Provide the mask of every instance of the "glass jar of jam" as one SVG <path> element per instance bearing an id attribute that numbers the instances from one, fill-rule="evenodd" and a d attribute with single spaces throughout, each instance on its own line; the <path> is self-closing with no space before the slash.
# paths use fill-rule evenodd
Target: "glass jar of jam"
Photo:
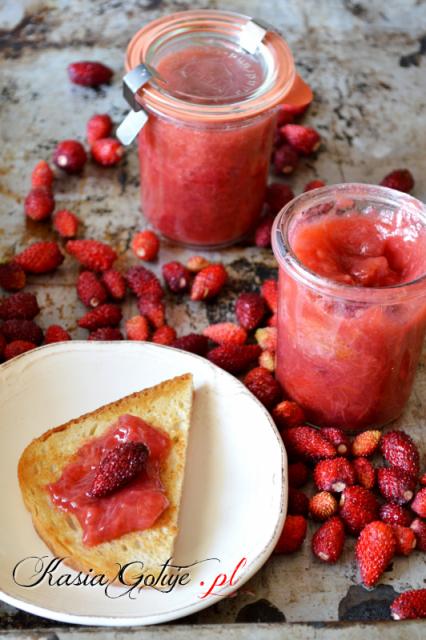
<path id="1" fill-rule="evenodd" d="M 209 249 L 233 244 L 245 236 L 256 224 L 261 214 L 265 193 L 277 105 L 284 101 L 293 104 L 307 104 L 311 98 L 311 91 L 296 74 L 291 53 L 285 41 L 274 31 L 259 25 L 246 16 L 228 12 L 202 10 L 177 13 L 153 21 L 138 32 L 131 41 L 127 50 L 126 69 L 132 70 L 142 63 L 152 72 L 152 77 L 136 94 L 137 103 L 146 111 L 148 117 L 139 135 L 139 147 L 142 211 L 154 228 L 167 238 L 177 243 Z"/>
<path id="2" fill-rule="evenodd" d="M 278 214 L 272 231 L 273 249 L 279 264 L 278 341 L 276 374 L 287 394 L 304 408 L 310 421 L 320 426 L 335 426 L 354 432 L 373 426 L 380 428 L 400 415 L 410 394 L 426 331 L 426 208 L 422 203 L 408 195 L 387 188 L 361 184 L 343 184 L 318 189 L 297 197 Z"/>

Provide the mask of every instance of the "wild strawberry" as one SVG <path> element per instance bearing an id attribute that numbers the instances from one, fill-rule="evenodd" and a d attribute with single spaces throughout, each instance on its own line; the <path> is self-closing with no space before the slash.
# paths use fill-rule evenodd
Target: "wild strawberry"
<path id="1" fill-rule="evenodd" d="M 105 453 L 101 459 L 96 469 L 96 473 L 88 495 L 93 498 L 100 498 L 110 494 L 124 486 L 141 473 L 147 463 L 149 455 L 149 451 L 145 444 L 138 442 L 126 442 L 117 445 Z"/>
<path id="2" fill-rule="evenodd" d="M 408 528 L 413 520 L 413 516 L 409 510 L 405 507 L 392 502 L 388 502 L 381 505 L 379 515 L 380 519 L 384 522 L 391 524 L 397 524 Z"/>
<path id="3" fill-rule="evenodd" d="M 215 348 L 207 353 L 207 358 L 216 365 L 235 375 L 242 373 L 255 363 L 261 353 L 261 349 L 256 345 L 243 345 L 227 344 Z"/>
<path id="4" fill-rule="evenodd" d="M 359 456 L 368 457 L 374 454 L 378 448 L 380 441 L 381 436 L 381 432 L 377 430 L 369 430 L 361 433 L 357 434 L 352 444 L 352 454 L 355 456 Z"/>
<path id="5" fill-rule="evenodd" d="M 276 357 L 274 352 L 267 350 L 263 350 L 259 358 L 258 362 L 260 366 L 266 369 L 272 373 L 275 371 L 276 365 Z"/>
<path id="6" fill-rule="evenodd" d="M 13 261 L 20 266 L 26 273 L 41 274 L 54 271 L 62 264 L 64 257 L 59 248 L 57 242 L 47 241 L 40 241 L 32 244 L 14 257 Z"/>
<path id="7" fill-rule="evenodd" d="M 160 300 L 165 295 L 160 282 L 153 272 L 143 266 L 139 265 L 130 268 L 125 275 L 129 287 L 137 297 L 144 297 L 153 300 Z M 142 312 L 141 310 L 141 315 L 146 315 Z"/>
<path id="8" fill-rule="evenodd" d="M 270 215 L 265 215 L 261 220 L 254 232 L 254 243 L 256 247 L 263 248 L 271 248 L 271 236 L 272 228 L 274 220 L 274 216 Z"/>
<path id="9" fill-rule="evenodd" d="M 309 503 L 309 510 L 313 519 L 320 521 L 324 521 L 333 516 L 338 511 L 338 506 L 336 498 L 328 491 L 322 491 L 312 496 L 312 497 Z"/>
<path id="10" fill-rule="evenodd" d="M 399 468 L 409 474 L 417 477 L 419 473 L 420 463 L 420 458 L 418 450 L 411 437 L 403 431 L 392 431 L 382 435 L 381 441 L 381 453 L 390 466 Z"/>
<path id="11" fill-rule="evenodd" d="M 276 353 L 277 343 L 277 329 L 274 327 L 264 327 L 256 330 L 255 338 L 262 350 L 268 350 Z"/>
<path id="12" fill-rule="evenodd" d="M 395 554 L 401 556 L 409 556 L 412 552 L 416 546 L 417 542 L 416 537 L 414 531 L 410 527 L 406 527 L 398 525 L 391 525 L 394 534 L 395 540 L 396 545 Z"/>
<path id="13" fill-rule="evenodd" d="M 197 334 L 192 333 L 181 337 L 176 339 L 171 345 L 172 347 L 184 350 L 201 356 L 205 356 L 207 352 L 208 346 L 208 338 L 204 336 Z"/>
<path id="14" fill-rule="evenodd" d="M 279 384 L 269 371 L 260 367 L 256 367 L 247 373 L 243 380 L 243 382 L 246 386 L 266 408 L 270 408 L 275 405 L 282 395 L 282 391 Z"/>
<path id="15" fill-rule="evenodd" d="M 102 283 L 94 273 L 90 271 L 83 271 L 78 275 L 77 285 L 76 285 L 78 297 L 87 308 L 94 308 L 105 303 L 107 299 L 107 291 Z"/>
<path id="16" fill-rule="evenodd" d="M 197 273 L 193 282 L 191 290 L 191 300 L 195 301 L 202 300 L 209 300 L 217 296 L 223 288 L 227 281 L 228 277 L 226 270 L 222 264 L 211 264 Z"/>
<path id="17" fill-rule="evenodd" d="M 408 193 L 414 188 L 414 179 L 410 171 L 406 169 L 397 169 L 386 175 L 380 183 L 380 185 L 386 187 L 400 191 Z"/>
<path id="18" fill-rule="evenodd" d="M 294 124 L 283 125 L 280 131 L 294 150 L 298 153 L 304 155 L 310 155 L 320 147 L 320 136 L 316 130 L 310 127 Z"/>
<path id="19" fill-rule="evenodd" d="M 242 327 L 230 322 L 224 322 L 210 325 L 203 330 L 203 335 L 207 336 L 209 339 L 218 344 L 234 344 L 241 345 L 247 340 L 247 332 Z"/>
<path id="20" fill-rule="evenodd" d="M 197 273 L 211 264 L 207 259 L 202 256 L 193 256 L 188 259 L 187 263 L 187 267 L 190 272 Z"/>
<path id="21" fill-rule="evenodd" d="M 8 263 L 0 264 L 0 287 L 9 292 L 14 292 L 19 291 L 25 287 L 26 283 L 26 275 L 24 270 L 17 264 L 10 262 Z"/>
<path id="22" fill-rule="evenodd" d="M 31 342 L 27 341 L 19 340 L 15 340 L 6 345 L 3 355 L 5 360 L 9 360 L 36 347 L 37 345 Z"/>
<path id="23" fill-rule="evenodd" d="M 369 460 L 363 457 L 359 457 L 354 459 L 352 463 L 355 473 L 357 483 L 367 489 L 371 489 L 375 486 L 376 478 L 376 473 L 375 469 Z"/>
<path id="24" fill-rule="evenodd" d="M 138 309 L 140 314 L 146 317 L 149 321 L 153 328 L 157 329 L 162 327 L 165 323 L 165 307 L 162 301 L 150 298 L 145 296 L 138 299 L 137 303 Z"/>
<path id="25" fill-rule="evenodd" d="M 103 84 L 108 84 L 111 80 L 113 72 L 108 66 L 96 61 L 80 61 L 69 64 L 67 68 L 69 78 L 72 83 L 83 86 L 90 87 L 96 87 Z"/>
<path id="26" fill-rule="evenodd" d="M 345 523 L 348 530 L 351 534 L 356 535 L 369 523 L 377 519 L 379 510 L 379 505 L 375 495 L 365 488 L 358 486 L 350 486 L 345 488 L 341 495 L 340 504 L 340 510 L 339 514 Z"/>
<path id="27" fill-rule="evenodd" d="M 45 332 L 44 340 L 44 344 L 49 344 L 59 342 L 67 341 L 71 340 L 70 334 L 64 328 L 59 325 L 50 325 Z"/>
<path id="28" fill-rule="evenodd" d="M 258 327 L 262 320 L 265 314 L 265 304 L 261 296 L 256 293 L 243 293 L 238 296 L 235 305 L 235 312 L 238 323 L 245 329 L 249 331 Z"/>
<path id="29" fill-rule="evenodd" d="M 315 461 L 326 458 L 333 458 L 336 454 L 335 448 L 329 441 L 324 438 L 318 430 L 308 426 L 300 426 L 286 429 L 281 432 L 284 443 L 290 455 L 299 456 L 310 461 Z"/>
<path id="30" fill-rule="evenodd" d="M 308 516 L 309 508 L 309 500 L 305 493 L 297 489 L 290 487 L 288 494 L 288 502 L 287 513 L 293 515 L 302 515 L 306 517 Z"/>
<path id="31" fill-rule="evenodd" d="M 287 515 L 282 532 L 275 548 L 274 553 L 283 554 L 290 554 L 298 551 L 301 547 L 306 536 L 307 528 L 307 521 L 302 515 Z"/>
<path id="32" fill-rule="evenodd" d="M 124 148 L 117 139 L 110 137 L 105 138 L 100 138 L 93 143 L 91 147 L 91 153 L 95 162 L 100 165 L 106 167 L 112 167 L 118 164 L 124 155 Z"/>
<path id="33" fill-rule="evenodd" d="M 129 340 L 133 340 L 144 341 L 148 340 L 150 332 L 148 323 L 147 319 L 143 316 L 137 315 L 127 320 L 125 324 L 126 333 Z"/>
<path id="34" fill-rule="evenodd" d="M 163 325 L 163 326 L 156 329 L 152 336 L 152 342 L 159 344 L 170 346 L 176 339 L 176 331 L 172 327 L 167 325 Z"/>
<path id="35" fill-rule="evenodd" d="M 167 285 L 170 290 L 175 293 L 182 293 L 188 290 L 189 288 L 191 276 L 190 272 L 184 265 L 177 261 L 173 261 L 162 265 L 162 274 Z"/>
<path id="36" fill-rule="evenodd" d="M 40 311 L 36 296 L 34 294 L 27 292 L 17 292 L 5 298 L 0 299 L 0 319 L 6 320 L 13 319 L 23 319 L 32 320 Z"/>
<path id="37" fill-rule="evenodd" d="M 302 462 L 296 462 L 288 465 L 288 478 L 289 486 L 295 488 L 299 488 L 305 485 L 309 478 L 309 470 L 306 464 Z"/>
<path id="38" fill-rule="evenodd" d="M 306 192 L 319 188 L 326 186 L 325 182 L 321 180 L 314 180 L 307 183 L 304 188 L 304 192 Z"/>
<path id="39" fill-rule="evenodd" d="M 399 595 L 390 606 L 391 616 L 394 620 L 417 619 L 422 619 L 426 618 L 426 588 L 407 591 Z"/>
<path id="40" fill-rule="evenodd" d="M 425 552 L 426 550 L 426 521 L 419 518 L 414 519 L 410 525 L 410 527 L 414 532 L 416 536 L 417 544 L 416 546 L 417 550 Z"/>
<path id="41" fill-rule="evenodd" d="M 425 486 L 426 486 L 426 473 L 425 473 L 420 477 L 419 481 L 420 485 Z M 1 270 L 1 266 L 0 268 Z"/>
<path id="42" fill-rule="evenodd" d="M 415 496 L 413 501 L 410 506 L 413 511 L 419 516 L 426 519 L 426 487 L 420 490 Z"/>
<path id="43" fill-rule="evenodd" d="M 293 190 L 286 184 L 275 182 L 277 183 L 271 183 L 267 188 L 266 199 L 266 203 L 271 214 L 275 215 L 289 202 L 295 197 Z"/>
<path id="44" fill-rule="evenodd" d="M 73 238 L 77 233 L 79 222 L 79 220 L 75 214 L 67 209 L 64 209 L 59 211 L 54 215 L 53 222 L 54 229 L 58 232 L 61 237 L 66 238 Z"/>
<path id="45" fill-rule="evenodd" d="M 267 325 L 270 327 L 277 327 L 277 315 L 275 312 L 267 321 Z"/>
<path id="46" fill-rule="evenodd" d="M 86 128 L 86 134 L 87 140 L 90 146 L 97 140 L 102 138 L 106 138 L 110 136 L 112 129 L 113 124 L 111 119 L 108 114 L 96 114 L 91 117 L 87 123 Z"/>
<path id="47" fill-rule="evenodd" d="M 410 501 L 413 497 L 416 484 L 416 479 L 402 470 L 397 468 L 389 467 L 387 468 L 383 467 L 378 469 L 377 474 L 377 480 L 379 491 L 385 499 L 399 504 L 403 504 Z"/>
<path id="48" fill-rule="evenodd" d="M 104 284 L 109 294 L 114 300 L 119 301 L 123 300 L 125 296 L 126 292 L 126 282 L 123 275 L 119 272 L 113 269 L 108 269 L 102 273 L 101 278 L 102 283 Z"/>
<path id="49" fill-rule="evenodd" d="M 325 427 L 321 429 L 322 435 L 334 445 L 338 454 L 343 455 L 347 454 L 350 449 L 350 442 L 348 437 L 341 429 L 334 427 Z"/>
<path id="50" fill-rule="evenodd" d="M 101 327 L 90 332 L 88 339 L 90 341 L 113 341 L 122 340 L 123 336 L 120 330 L 116 327 L 112 327 L 108 326 L 109 327 Z"/>
<path id="51" fill-rule="evenodd" d="M 278 429 L 282 430 L 303 425 L 306 419 L 303 409 L 295 402 L 285 400 L 278 404 L 273 410 L 272 415 L 277 425 Z"/>
<path id="52" fill-rule="evenodd" d="M 334 516 L 322 525 L 320 527 L 315 533 L 312 538 L 312 550 L 315 556 L 321 560 L 328 563 L 335 563 L 340 557 L 343 551 L 345 536 L 344 526 L 341 520 L 338 516 Z"/>
<path id="53" fill-rule="evenodd" d="M 342 492 L 348 486 L 354 485 L 356 481 L 354 469 L 351 464 L 346 458 L 341 457 L 337 457 L 330 460 L 322 460 L 315 467 L 313 476 L 315 484 L 319 490 L 325 491 Z"/>
<path id="54" fill-rule="evenodd" d="M 19 319 L 12 319 L 4 321 L 1 330 L 8 343 L 16 340 L 30 342 L 36 344 L 40 344 L 43 338 L 43 334 L 41 329 L 33 320 Z"/>
<path id="55" fill-rule="evenodd" d="M 44 160 L 40 160 L 36 165 L 33 170 L 31 176 L 31 185 L 32 189 L 36 189 L 41 188 L 49 191 L 51 190 L 54 178 L 54 175 L 48 163 Z"/>
<path id="56" fill-rule="evenodd" d="M 357 542 L 355 552 L 357 561 L 360 571 L 362 581 L 367 588 L 373 588 L 393 558 L 395 553 L 395 540 L 391 525 L 378 521 L 373 521 L 366 525 L 361 532 Z"/>
<path id="57" fill-rule="evenodd" d="M 54 164 L 69 174 L 77 174 L 82 171 L 87 160 L 87 154 L 82 144 L 75 140 L 64 140 L 58 144 L 54 152 L 53 158 Z"/>
<path id="58" fill-rule="evenodd" d="M 277 306 L 278 295 L 277 284 L 277 280 L 269 279 L 264 282 L 261 287 L 261 294 L 268 306 L 272 313 L 276 313 L 278 305 Z"/>
<path id="59" fill-rule="evenodd" d="M 114 304 L 103 304 L 86 313 L 83 317 L 78 320 L 78 325 L 83 328 L 87 329 L 91 331 L 102 327 L 115 326 L 119 324 L 122 317 L 121 308 Z"/>
<path id="60" fill-rule="evenodd" d="M 310 102 L 304 105 L 300 105 L 280 104 L 279 106 L 278 119 L 278 123 L 280 123 L 280 119 L 282 116 L 282 114 L 288 114 L 293 116 L 293 118 L 300 116 L 305 113 L 309 106 Z"/>
<path id="61" fill-rule="evenodd" d="M 295 149 L 294 149 L 288 144 L 284 144 L 276 148 L 273 154 L 272 161 L 274 169 L 276 175 L 288 175 L 293 173 L 299 162 L 299 156 Z"/>
<path id="62" fill-rule="evenodd" d="M 143 230 L 134 235 L 131 242 L 131 248 L 134 254 L 140 259 L 146 261 L 154 261 L 157 257 L 160 246 L 159 238 L 152 230 Z"/>
<path id="63" fill-rule="evenodd" d="M 52 193 L 43 188 L 33 188 L 25 199 L 24 206 L 25 215 L 35 221 L 42 221 L 48 218 L 54 210 L 55 202 Z"/>
<path id="64" fill-rule="evenodd" d="M 104 271 L 110 269 L 113 263 L 117 258 L 116 252 L 108 245 L 100 241 L 89 239 L 81 239 L 77 240 L 70 240 L 65 244 L 66 251 L 76 259 L 81 265 L 87 269 L 95 271 Z"/>

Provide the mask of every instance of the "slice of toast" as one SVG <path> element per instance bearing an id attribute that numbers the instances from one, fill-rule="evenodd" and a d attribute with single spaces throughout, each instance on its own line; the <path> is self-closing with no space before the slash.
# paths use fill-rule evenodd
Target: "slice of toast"
<path id="1" fill-rule="evenodd" d="M 102 573 L 111 580 L 117 576 L 118 562 L 122 565 L 142 559 L 144 566 L 143 571 L 157 575 L 161 569 L 160 565 L 173 555 L 173 548 L 178 529 L 177 525 L 182 488 L 189 431 L 193 389 L 191 374 L 185 374 L 132 394 L 48 431 L 30 443 L 24 451 L 18 463 L 18 477 L 25 505 L 31 514 L 34 526 L 39 535 L 57 557 L 66 557 L 65 563 L 79 571 L 97 573 Z M 166 431 L 172 440 L 172 446 L 160 474 L 170 504 L 151 529 L 126 534 L 117 539 L 90 547 L 84 545 L 82 541 L 82 529 L 76 517 L 57 508 L 51 501 L 45 485 L 57 480 L 75 452 L 91 438 L 101 436 L 122 414 L 130 414 L 140 417 L 153 426 Z"/>

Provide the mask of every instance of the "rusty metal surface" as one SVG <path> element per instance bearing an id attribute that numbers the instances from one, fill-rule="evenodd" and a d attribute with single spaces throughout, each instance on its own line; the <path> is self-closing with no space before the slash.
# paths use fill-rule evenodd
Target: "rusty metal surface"
<path id="1" fill-rule="evenodd" d="M 210 0 L 183 1 L 139 0 L 3 0 L 0 4 L 0 260 L 34 240 L 50 236 L 49 226 L 25 223 L 22 203 L 28 188 L 30 169 L 39 158 L 49 158 L 58 138 L 84 138 L 85 121 L 94 113 L 108 112 L 118 122 L 126 111 L 119 85 L 125 47 L 132 34 L 146 22 L 164 13 L 189 8 L 226 8 L 261 17 L 281 29 L 293 49 L 299 71 L 313 87 L 317 95 L 308 120 L 323 134 L 323 148 L 315 162 L 306 161 L 292 182 L 297 193 L 308 180 L 319 177 L 330 183 L 345 181 L 378 182 L 390 169 L 409 165 L 418 180 L 414 195 L 426 200 L 426 156 L 424 150 L 426 111 L 426 3 L 421 0 L 377 0 L 373 3 L 332 0 L 328 2 L 277 0 L 231 0 L 225 4 Z M 323 638 L 359 638 L 368 628 L 358 621 L 387 619 L 389 603 L 398 591 L 425 586 L 426 570 L 425 556 L 415 552 L 409 559 L 397 559 L 376 590 L 369 592 L 358 586 L 352 542 L 348 541 L 342 562 L 332 568 L 313 559 L 308 544 L 299 555 L 273 558 L 237 595 L 183 621 L 198 627 L 174 625 L 142 632 L 146 639 L 193 635 L 209 638 L 216 636 L 218 623 L 280 623 L 260 627 L 256 624 L 228 627 L 226 637 L 261 637 Z M 111 242 L 120 253 L 119 266 L 132 262 L 128 243 L 134 231 L 144 224 L 139 209 L 137 153 L 133 146 L 120 167 L 109 171 L 88 165 L 82 178 L 59 177 L 55 193 L 58 208 L 72 208 L 84 222 L 84 234 Z M 182 333 L 230 316 L 237 292 L 257 287 L 263 279 L 276 271 L 271 251 L 239 246 L 219 253 L 232 274 L 232 286 L 218 304 L 207 306 L 185 301 L 169 309 L 169 321 Z M 84 311 L 75 294 L 76 267 L 69 258 L 55 275 L 33 278 L 29 289 L 36 292 L 42 308 L 40 323 L 43 327 L 57 321 L 66 326 L 76 338 L 86 336 L 74 320 Z M 96 631 L 58 625 L 0 604 L 0 627 L 9 637 L 90 638 Z M 116 71 L 114 85 L 97 91 L 70 86 L 64 70 L 69 62 L 84 58 L 103 60 Z M 423 354 L 410 404 L 400 422 L 425 450 L 426 408 L 426 358 Z M 368 626 L 369 637 L 419 637 L 426 632 L 423 624 Z M 162 246 L 161 260 L 186 258 L 187 251 L 170 246 Z M 136 311 L 134 301 L 126 303 L 125 316 Z M 102 637 L 116 637 L 115 632 L 101 632 Z M 283 622 L 313 623 L 292 626 Z"/>

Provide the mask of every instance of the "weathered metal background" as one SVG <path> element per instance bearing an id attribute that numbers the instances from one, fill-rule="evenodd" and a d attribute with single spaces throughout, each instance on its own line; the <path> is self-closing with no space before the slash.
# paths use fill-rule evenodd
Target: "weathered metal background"
<path id="1" fill-rule="evenodd" d="M 231 0 L 221 3 L 214 0 L 171 1 L 151 0 L 4 0 L 0 1 L 0 260 L 34 240 L 51 236 L 49 225 L 26 223 L 23 213 L 23 200 L 28 189 L 31 168 L 39 158 L 49 159 L 57 139 L 76 137 L 83 140 L 86 120 L 95 112 L 108 112 L 118 122 L 126 111 L 120 88 L 124 49 L 131 36 L 144 23 L 164 13 L 191 8 L 224 8 L 262 17 L 281 29 L 293 49 L 299 71 L 315 90 L 315 100 L 308 119 L 323 135 L 323 147 L 315 161 L 307 160 L 292 182 L 297 193 L 309 179 L 320 177 L 329 183 L 347 181 L 377 182 L 392 168 L 410 166 L 417 180 L 415 196 L 426 200 L 426 58 L 426 2 L 422 0 L 329 1 L 301 0 Z M 378 588 L 369 593 L 358 585 L 352 542 L 348 541 L 342 561 L 333 568 L 314 560 L 307 544 L 304 551 L 291 557 L 275 557 L 233 598 L 221 602 L 183 621 L 196 627 L 170 625 L 140 632 L 146 638 L 212 637 L 224 632 L 228 638 L 280 637 L 309 638 L 360 637 L 425 637 L 424 623 L 366 625 L 358 621 L 387 619 L 388 605 L 398 591 L 426 586 L 425 554 L 414 553 L 409 559 L 397 559 Z M 133 146 L 120 167 L 109 171 L 88 164 L 82 178 L 59 177 L 55 192 L 57 207 L 74 209 L 85 224 L 85 235 L 110 241 L 120 253 L 121 266 L 133 261 L 128 246 L 133 232 L 144 224 L 139 209 L 137 153 Z M 236 292 L 257 287 L 264 278 L 276 271 L 271 251 L 241 246 L 221 252 L 220 257 L 229 267 L 233 282 L 218 304 L 208 306 L 185 302 L 173 305 L 168 312 L 169 321 L 181 334 L 230 315 Z M 76 320 L 84 311 L 75 294 L 76 266 L 68 259 L 55 275 L 34 278 L 30 288 L 35 291 L 43 309 L 39 321 L 43 327 L 58 321 L 72 331 L 73 337 L 85 337 L 85 332 L 76 327 Z M 0 605 L 1 635 L 14 637 L 79 638 L 93 637 L 94 631 L 59 625 Z M 71 86 L 66 77 L 66 65 L 78 59 L 101 59 L 116 71 L 114 85 L 97 91 Z M 423 355 L 410 405 L 400 422 L 425 450 L 426 410 L 426 359 Z M 187 251 L 163 245 L 161 259 L 186 258 Z M 236 625 L 225 629 L 213 624 L 232 623 L 282 623 L 278 625 Z M 98 632 L 104 638 L 124 637 L 124 631 Z M 129 316 L 137 307 L 129 300 L 125 313 Z"/>

